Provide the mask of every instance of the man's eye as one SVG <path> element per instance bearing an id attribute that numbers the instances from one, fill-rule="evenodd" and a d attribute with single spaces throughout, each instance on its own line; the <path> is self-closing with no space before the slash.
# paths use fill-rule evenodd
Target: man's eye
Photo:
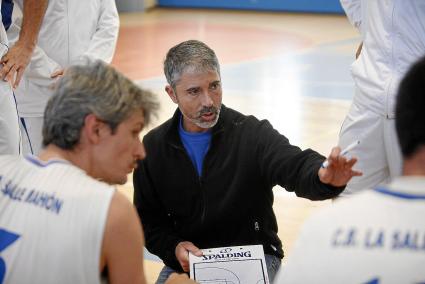
<path id="1" fill-rule="evenodd" d="M 189 95 L 193 95 L 194 96 L 198 94 L 199 92 L 199 90 L 195 89 L 191 89 L 193 90 L 189 90 L 188 93 Z"/>
<path id="2" fill-rule="evenodd" d="M 211 90 L 215 90 L 219 88 L 220 84 L 221 83 L 213 83 L 210 87 Z"/>

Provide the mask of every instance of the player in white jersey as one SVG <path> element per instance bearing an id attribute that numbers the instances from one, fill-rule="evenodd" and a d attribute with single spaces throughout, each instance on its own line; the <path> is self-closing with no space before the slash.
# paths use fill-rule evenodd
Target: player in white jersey
<path id="1" fill-rule="evenodd" d="M 115 0 L 95 0 L 83 1 L 75 0 L 61 1 L 48 1 L 47 7 L 33 55 L 22 80 L 15 92 L 21 124 L 23 143 L 23 153 L 37 154 L 41 151 L 43 112 L 48 100 L 52 95 L 51 87 L 69 65 L 82 64 L 89 60 L 100 59 L 109 64 L 112 60 L 118 35 L 119 25 L 119 19 Z M 18 16 L 8 31 L 10 41 L 14 42 L 18 37 L 21 20 Z M 21 9 L 27 0 L 14 0 L 17 6 Z"/>
<path id="2" fill-rule="evenodd" d="M 1 20 L 2 16 L 0 14 L 0 62 L 1 66 L 0 71 L 0 154 L 16 154 L 20 153 L 21 143 L 16 102 L 12 92 L 11 84 L 15 89 L 18 85 L 35 47 L 39 30 L 47 4 L 47 0 L 24 0 L 23 7 L 24 11 L 22 29 L 20 33 L 18 42 L 10 49 L 4 26 Z M 11 16 L 12 9 L 10 7 L 5 14 L 5 19 L 9 23 Z M 8 4 L 13 7 L 13 2 L 9 0 Z M 0 0 L 0 9 L 2 4 Z M 10 83 L 5 82 L 6 80 Z"/>
<path id="3" fill-rule="evenodd" d="M 394 108 L 397 90 L 400 81 L 411 65 L 425 54 L 425 1 L 419 0 L 340 0 L 343 7 L 351 23 L 360 30 L 363 42 L 360 55 L 351 66 L 351 71 L 355 86 L 355 92 L 350 110 L 342 125 L 339 140 L 342 149 L 359 139 L 362 142 L 349 153 L 358 158 L 357 168 L 363 172 L 362 176 L 354 177 L 348 184 L 341 196 L 347 196 L 364 189 L 373 187 L 381 183 L 388 182 L 395 177 L 400 176 L 402 169 L 402 158 L 396 135 Z"/>
<path id="4" fill-rule="evenodd" d="M 131 203 L 109 184 L 123 184 L 139 159 L 145 156 L 144 148 L 139 138 L 140 132 L 158 105 L 152 94 L 139 88 L 111 67 L 97 61 L 86 66 L 75 66 L 70 68 L 59 82 L 54 95 L 47 105 L 43 129 L 43 142 L 46 148 L 38 157 L 30 156 L 24 157 L 0 156 L 0 283 L 100 283 L 102 271 L 106 271 L 110 283 L 145 283 L 143 271 L 143 235 L 139 219 Z"/>
<path id="5" fill-rule="evenodd" d="M 375 283 L 425 283 L 425 213 L 425 95 L 425 57 L 411 69 L 401 83 L 398 94 L 396 110 L 396 128 L 404 160 L 403 176 L 395 179 L 391 184 L 360 193 L 349 199 L 343 199 L 312 217 L 304 226 L 286 265 L 280 270 L 276 283 Z"/>

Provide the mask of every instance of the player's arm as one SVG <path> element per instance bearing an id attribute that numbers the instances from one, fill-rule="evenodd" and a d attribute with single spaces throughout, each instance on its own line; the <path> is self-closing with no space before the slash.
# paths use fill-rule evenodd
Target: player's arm
<path id="1" fill-rule="evenodd" d="M 23 19 L 22 28 L 19 34 L 19 39 L 11 49 L 3 57 L 0 62 L 4 66 L 0 71 L 1 78 L 6 79 L 16 88 L 21 79 L 25 69 L 29 63 L 33 52 L 36 46 L 38 35 L 44 16 L 48 4 L 48 0 L 24 0 L 23 7 Z"/>
<path id="2" fill-rule="evenodd" d="M 104 236 L 102 248 L 101 271 L 106 266 L 108 269 L 108 275 L 109 283 L 146 283 L 143 265 L 143 254 L 144 238 L 142 228 L 135 209 L 125 196 L 117 192 L 113 196 L 110 206 Z"/>
<path id="3" fill-rule="evenodd" d="M 352 25 L 360 31 L 361 30 L 362 22 L 362 13 L 361 0 L 340 0 L 341 6 L 343 7 L 344 11 L 346 14 L 348 19 Z"/>

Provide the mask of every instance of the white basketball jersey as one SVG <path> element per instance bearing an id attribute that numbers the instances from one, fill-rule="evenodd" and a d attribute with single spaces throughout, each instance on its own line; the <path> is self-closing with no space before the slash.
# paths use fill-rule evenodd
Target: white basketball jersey
<path id="1" fill-rule="evenodd" d="M 21 284 L 32 283 L 100 283 L 100 275 L 99 271 L 102 242 L 108 212 L 111 199 L 115 191 L 113 187 L 89 177 L 84 171 L 63 160 L 52 160 L 48 162 L 43 162 L 31 156 L 25 158 L 8 156 L 0 156 L 0 284 L 7 283 Z"/>
<path id="2" fill-rule="evenodd" d="M 353 196 L 336 202 L 329 207 L 316 214 L 306 222 L 294 247 L 276 279 L 275 284 L 308 283 L 380 284 L 385 283 L 425 283 L 425 177 L 400 177 L 389 185 L 375 190 L 366 190 Z"/>

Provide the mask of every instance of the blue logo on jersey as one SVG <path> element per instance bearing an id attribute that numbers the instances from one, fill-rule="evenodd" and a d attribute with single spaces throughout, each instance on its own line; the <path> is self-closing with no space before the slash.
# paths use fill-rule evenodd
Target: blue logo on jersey
<path id="1" fill-rule="evenodd" d="M 0 228 L 0 253 L 17 240 L 20 236 L 18 235 Z M 2 284 L 3 283 L 6 272 L 6 265 L 5 261 L 1 258 L 1 253 L 0 256 L 0 284 Z"/>

